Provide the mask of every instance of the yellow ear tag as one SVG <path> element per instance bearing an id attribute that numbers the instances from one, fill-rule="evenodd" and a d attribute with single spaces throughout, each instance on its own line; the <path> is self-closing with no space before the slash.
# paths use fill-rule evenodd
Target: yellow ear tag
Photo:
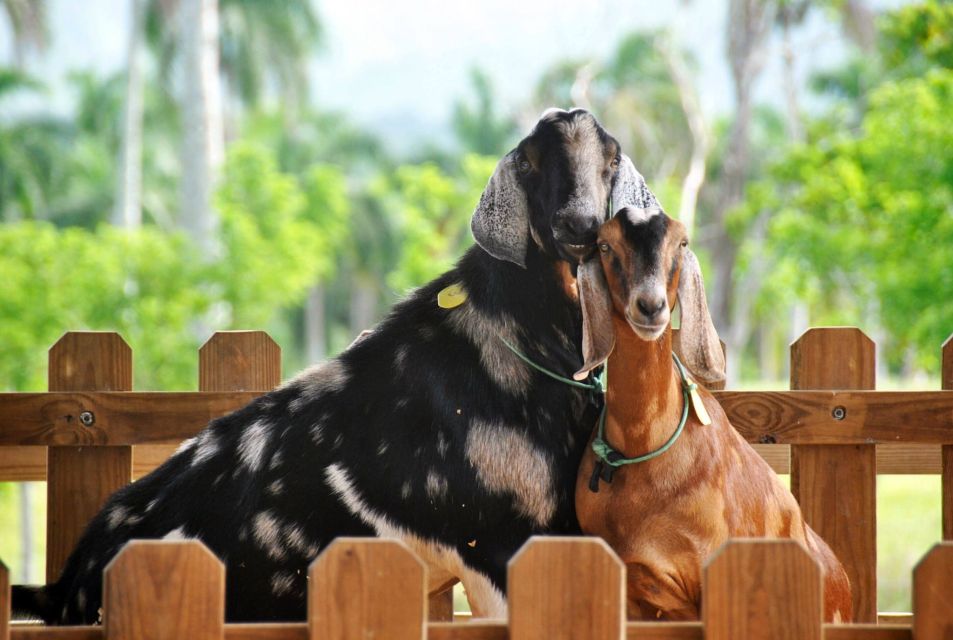
<path id="1" fill-rule="evenodd" d="M 457 283 L 449 286 L 440 291 L 437 296 L 437 302 L 439 307 L 446 309 L 452 309 L 464 303 L 467 299 L 467 293 L 461 284 Z"/>
<path id="2" fill-rule="evenodd" d="M 711 424 L 712 422 L 710 417 L 695 384 L 693 384 L 690 392 L 690 396 L 693 408 L 701 424 L 707 426 Z"/>

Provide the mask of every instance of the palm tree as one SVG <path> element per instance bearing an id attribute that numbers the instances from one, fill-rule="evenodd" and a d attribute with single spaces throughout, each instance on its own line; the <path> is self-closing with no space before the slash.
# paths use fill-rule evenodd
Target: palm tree
<path id="1" fill-rule="evenodd" d="M 141 138 L 141 116 L 136 106 L 141 103 L 141 83 L 135 82 L 138 29 L 143 28 L 145 39 L 157 56 L 162 75 L 173 69 L 182 70 L 180 103 L 183 129 L 180 223 L 206 252 L 214 255 L 217 222 L 212 205 L 212 194 L 224 153 L 225 133 L 224 109 L 227 95 L 235 105 L 255 106 L 266 96 L 268 86 L 274 86 L 282 97 L 282 104 L 293 108 L 307 98 L 306 63 L 308 54 L 321 42 L 322 32 L 317 16 L 309 0 L 291 0 L 279 3 L 262 0 L 133 0 L 133 32 L 130 42 L 127 106 L 121 157 L 125 166 L 141 162 L 136 146 Z M 136 167 L 124 166 L 117 190 L 117 216 L 136 220 Z M 172 85 L 171 78 L 164 74 L 167 86 Z"/>
<path id="2" fill-rule="evenodd" d="M 122 119 L 120 148 L 117 166 L 117 183 L 113 217 L 113 224 L 128 229 L 138 228 L 142 221 L 142 153 L 144 88 L 143 83 L 143 52 L 142 48 L 145 31 L 145 0 L 130 0 L 131 12 L 132 17 L 127 52 L 127 65 L 125 99 Z"/>
<path id="3" fill-rule="evenodd" d="M 28 51 L 32 49 L 42 51 L 48 44 L 47 30 L 47 2 L 43 0 L 0 0 L 0 8 L 6 15 L 12 31 L 12 50 L 13 58 L 17 67 L 21 67 Z"/>

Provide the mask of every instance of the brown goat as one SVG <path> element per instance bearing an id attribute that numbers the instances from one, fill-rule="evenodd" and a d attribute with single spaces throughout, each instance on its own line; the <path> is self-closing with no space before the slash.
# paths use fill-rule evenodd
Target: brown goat
<path id="1" fill-rule="evenodd" d="M 723 379 L 724 359 L 708 310 L 698 261 L 689 249 L 685 227 L 659 210 L 625 208 L 599 229 L 597 256 L 580 265 L 577 280 L 584 316 L 584 366 L 577 379 L 606 361 L 608 384 L 603 439 L 613 449 L 608 458 L 640 456 L 659 449 L 672 439 L 685 409 L 687 416 L 682 433 L 658 458 L 612 468 L 591 449 L 586 452 L 577 481 L 576 509 L 583 532 L 604 537 L 628 567 L 628 611 L 631 619 L 697 620 L 701 609 L 701 568 L 712 553 L 730 537 L 792 538 L 801 542 L 820 563 L 824 573 L 824 618 L 828 621 L 849 621 L 852 616 L 850 585 L 842 565 L 825 542 L 805 523 L 798 504 L 770 467 L 732 427 L 720 405 L 707 390 L 697 388 L 704 409 L 688 410 L 684 406 L 693 404 L 672 355 L 670 311 L 678 299 L 681 311 L 681 345 L 686 366 L 703 382 Z"/>

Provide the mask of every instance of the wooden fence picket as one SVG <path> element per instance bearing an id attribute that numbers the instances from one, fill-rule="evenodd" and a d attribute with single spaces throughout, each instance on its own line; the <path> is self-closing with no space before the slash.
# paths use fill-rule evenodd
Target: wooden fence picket
<path id="1" fill-rule="evenodd" d="M 953 542 L 943 542 L 935 545 L 913 569 L 913 635 L 918 640 L 953 640 L 953 582 Z"/>
<path id="2" fill-rule="evenodd" d="M 941 473 L 942 491 L 942 535 L 944 540 L 953 540 L 953 445 L 943 445 L 941 449 L 942 467 Z M 953 391 L 953 334 L 943 344 L 941 352 L 941 389 Z"/>
<path id="3" fill-rule="evenodd" d="M 823 609 L 821 568 L 801 544 L 791 540 L 736 539 L 728 542 L 714 554 L 704 569 L 702 615 L 707 640 L 821 640 Z"/>
<path id="4" fill-rule="evenodd" d="M 265 331 L 218 331 L 199 349 L 199 365 L 198 369 L 199 391 L 268 391 L 279 385 L 281 380 L 281 348 Z M 166 445 L 140 445 L 133 448 L 133 470 L 136 477 L 144 475 L 162 463 L 177 449 L 178 444 Z"/>
<path id="5" fill-rule="evenodd" d="M 791 487 L 800 504 L 806 521 L 827 542 L 844 565 L 851 583 L 855 622 L 877 622 L 876 588 L 876 449 L 874 445 L 856 445 L 795 445 L 791 447 Z M 791 347 L 791 389 L 797 390 L 846 389 L 873 389 L 875 385 L 875 345 L 861 330 L 851 327 L 810 328 Z M 835 407 L 830 419 L 835 424 L 846 417 L 846 407 L 840 415 Z"/>
<path id="6" fill-rule="evenodd" d="M 199 540 L 179 541 L 134 540 L 128 543 L 106 568 L 104 573 L 103 624 L 106 638 L 113 640 L 219 640 L 224 639 L 225 567 Z"/>
<path id="7" fill-rule="evenodd" d="M 90 434 L 102 432 L 105 425 L 97 424 L 95 413 L 77 408 L 77 414 L 69 418 L 74 427 L 71 442 L 49 447 L 47 455 L 48 480 L 47 489 L 48 512 L 47 525 L 46 574 L 48 583 L 57 580 L 69 555 L 89 520 L 97 513 L 110 495 L 130 482 L 132 478 L 132 448 L 128 446 L 81 446 L 91 440 Z M 110 332 L 67 332 L 49 351 L 48 384 L 49 391 L 132 391 L 132 351 L 119 334 Z"/>
<path id="8" fill-rule="evenodd" d="M 312 564 L 309 571 L 308 614 L 309 637 L 313 640 L 354 640 L 372 638 L 395 640 L 424 640 L 426 636 L 426 573 L 424 564 L 399 540 L 367 538 L 337 538 Z"/>
<path id="9" fill-rule="evenodd" d="M 10 604 L 10 581 L 8 568 L 0 561 L 0 640 L 9 640 L 9 631 L 11 611 Z"/>
<path id="10" fill-rule="evenodd" d="M 533 537 L 509 562 L 508 585 L 510 640 L 549 640 L 553 638 L 596 640 L 619 640 L 625 637 L 625 566 L 602 539 L 588 537 Z"/>

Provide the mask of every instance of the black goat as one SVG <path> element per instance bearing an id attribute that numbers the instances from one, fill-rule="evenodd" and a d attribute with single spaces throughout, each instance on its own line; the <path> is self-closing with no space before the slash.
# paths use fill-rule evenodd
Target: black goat
<path id="1" fill-rule="evenodd" d="M 459 577 L 478 616 L 505 616 L 505 563 L 532 534 L 578 532 L 573 495 L 580 458 L 599 409 L 586 392 L 553 380 L 525 364 L 503 340 L 545 367 L 565 375 L 580 369 L 581 318 L 572 266 L 590 247 L 611 206 L 656 206 L 655 199 L 618 145 L 588 112 L 552 110 L 543 115 L 531 134 L 500 162 L 473 216 L 472 229 L 477 242 L 451 271 L 409 295 L 375 330 L 334 359 L 304 373 L 232 414 L 214 421 L 153 473 L 117 492 L 87 528 L 58 582 L 45 587 L 18 587 L 14 593 L 14 609 L 54 623 L 93 623 L 101 606 L 101 570 L 131 538 L 198 538 L 227 564 L 226 614 L 229 621 L 304 619 L 307 566 L 335 536 L 386 536 L 404 539 L 429 566 L 433 593 Z M 454 285 L 463 293 L 439 307 L 437 294 Z"/>

